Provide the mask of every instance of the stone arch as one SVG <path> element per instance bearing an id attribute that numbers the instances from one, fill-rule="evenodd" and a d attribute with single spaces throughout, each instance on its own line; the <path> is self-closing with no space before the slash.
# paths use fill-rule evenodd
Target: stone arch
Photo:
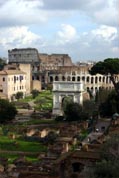
<path id="1" fill-rule="evenodd" d="M 89 79 L 90 79 L 88 75 L 86 82 L 87 81 L 89 84 Z"/>
<path id="2" fill-rule="evenodd" d="M 55 76 L 55 81 L 59 81 L 59 77 L 57 76 Z"/>
<path id="3" fill-rule="evenodd" d="M 56 80 L 53 84 L 53 114 L 56 115 L 61 115 L 63 114 L 62 109 L 62 103 L 64 99 L 62 99 L 68 96 L 72 97 L 73 102 L 75 102 L 81 104 L 83 103 L 83 91 L 84 93 L 83 83 L 79 82 L 65 81 L 67 82 L 63 81 L 57 81 L 56 83 Z"/>
<path id="4" fill-rule="evenodd" d="M 98 79 L 96 75 L 95 80 L 96 85 L 98 83 Z"/>
<path id="5" fill-rule="evenodd" d="M 103 76 L 103 84 L 105 81 L 105 76 Z"/>
<path id="6" fill-rule="evenodd" d="M 77 81 L 80 81 L 80 76 L 77 76 Z"/>
<path id="7" fill-rule="evenodd" d="M 93 83 L 94 79 L 95 78 L 91 77 L 91 85 Z"/>
<path id="8" fill-rule="evenodd" d="M 82 81 L 85 81 L 85 76 L 82 76 Z"/>
<path id="9" fill-rule="evenodd" d="M 50 81 L 52 84 L 53 80 L 53 76 L 50 76 Z"/>
<path id="10" fill-rule="evenodd" d="M 102 77 L 100 75 L 99 80 L 100 83 L 102 81 Z"/>
<path id="11" fill-rule="evenodd" d="M 73 81 L 75 81 L 75 77 L 73 75 L 72 80 Z"/>
<path id="12" fill-rule="evenodd" d="M 62 81 L 65 81 L 65 76 L 62 76 Z"/>

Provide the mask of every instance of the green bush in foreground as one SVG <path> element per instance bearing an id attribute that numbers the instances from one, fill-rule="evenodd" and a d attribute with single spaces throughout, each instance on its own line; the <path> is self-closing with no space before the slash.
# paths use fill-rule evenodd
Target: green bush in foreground
<path id="1" fill-rule="evenodd" d="M 0 99 L 0 123 L 4 123 L 11 120 L 15 118 L 15 116 L 17 113 L 16 107 L 15 107 L 13 103 L 11 103 L 7 100 L 3 99 Z"/>

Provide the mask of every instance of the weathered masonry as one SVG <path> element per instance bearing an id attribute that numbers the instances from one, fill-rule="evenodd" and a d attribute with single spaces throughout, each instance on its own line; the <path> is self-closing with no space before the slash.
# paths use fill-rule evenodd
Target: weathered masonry
<path id="1" fill-rule="evenodd" d="M 62 81 L 55 81 L 53 84 L 53 115 L 60 115 L 64 114 L 62 112 L 62 102 L 65 96 L 66 97 L 72 97 L 73 101 L 74 102 L 78 102 L 76 103 L 82 104 L 83 100 L 83 94 L 84 92 L 83 83 L 79 82 L 70 82 L 66 81 L 68 82 Z"/>

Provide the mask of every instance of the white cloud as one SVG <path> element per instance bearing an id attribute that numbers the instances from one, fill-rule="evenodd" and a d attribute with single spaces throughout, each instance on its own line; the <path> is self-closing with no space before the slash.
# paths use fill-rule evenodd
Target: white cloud
<path id="1" fill-rule="evenodd" d="M 36 1 L 32 1 L 16 0 L 9 0 L 11 1 L 7 1 L 4 5 L 1 6 L 0 13 L 0 21 L 1 21 L 0 25 L 1 27 L 10 26 L 22 25 L 31 24 L 36 24 L 45 22 L 48 18 L 48 15 L 46 11 L 39 10 L 38 7 L 42 7 L 42 2 L 37 0 Z"/>
<path id="2" fill-rule="evenodd" d="M 103 24 L 117 26 L 118 22 L 118 8 L 119 0 L 93 0 L 64 0 L 34 0 L 5 0 L 7 1 L 1 0 L 0 3 L 1 8 L 0 9 L 0 22 L 1 22 L 0 26 L 12 26 L 17 25 L 36 24 L 48 22 L 49 19 L 52 19 L 57 17 L 61 17 L 63 18 L 62 14 L 67 14 L 67 19 L 69 18 L 72 13 L 78 13 L 80 18 L 80 13 L 82 13 L 89 17 L 91 17 L 94 22 L 99 24 Z"/>
<path id="3" fill-rule="evenodd" d="M 118 51 L 118 15 L 118 6 L 119 0 L 0 0 L 0 48 L 1 53 L 5 53 L 5 50 L 17 47 L 37 47 L 40 52 L 53 53 L 67 53 L 71 55 L 74 60 L 82 58 L 89 59 L 93 58 L 97 59 L 114 56 L 119 56 Z M 61 25 L 60 30 L 56 29 Z M 41 38 L 41 33 L 44 38 L 45 39 Z"/>
<path id="4" fill-rule="evenodd" d="M 81 60 L 102 60 L 109 57 L 118 57 L 119 55 L 119 47 L 117 46 L 118 32 L 116 28 L 115 27 L 111 27 L 102 25 L 97 28 L 91 30 L 87 32 L 83 32 L 79 34 L 75 33 L 74 33 L 75 35 L 71 38 L 69 42 L 66 42 L 65 38 L 67 39 L 68 34 L 71 34 L 69 33 L 62 33 L 58 36 L 56 37 L 59 37 L 59 41 L 57 38 L 57 44 L 53 42 L 54 46 L 53 45 L 49 47 L 47 46 L 46 50 L 51 51 L 51 53 L 53 48 L 55 52 L 56 51 L 60 51 L 62 53 L 66 53 L 70 54 L 70 55 L 74 61 Z M 75 31 L 76 32 L 76 28 Z"/>
<path id="5" fill-rule="evenodd" d="M 76 29 L 72 26 L 68 24 L 62 24 L 61 26 L 61 30 L 57 32 L 57 38 L 58 42 L 60 42 L 62 44 L 69 43 L 67 42 L 72 42 L 74 39 L 75 41 L 75 39 L 77 35 Z"/>
<path id="6" fill-rule="evenodd" d="M 101 25 L 103 26 L 100 26 L 100 28 L 93 30 L 92 29 L 92 34 L 95 36 L 97 36 L 97 38 L 103 38 L 105 40 L 109 41 L 114 39 L 117 34 L 117 29 L 114 27 L 110 27 L 105 25 Z"/>
<path id="7" fill-rule="evenodd" d="M 33 45 L 38 43 L 39 40 L 41 40 L 41 37 L 31 32 L 28 27 L 24 26 L 20 27 L 17 27 L 3 28 L 0 29 L 0 46 L 4 47 L 6 49 L 17 47 L 24 47 L 33 46 Z"/>
<path id="8" fill-rule="evenodd" d="M 117 8 L 119 4 L 119 0 L 64 0 L 66 1 L 62 0 L 57 1 L 55 0 L 43 0 L 43 8 L 46 10 L 52 10 L 56 11 L 57 10 L 62 11 L 64 10 L 68 12 L 68 13 L 71 11 L 77 12 L 75 11 L 82 12 L 93 19 L 96 23 L 110 25 L 114 25 L 115 27 L 118 23 L 118 18 L 117 18 L 119 14 L 118 13 L 118 8 Z M 57 12 L 56 15 L 58 14 Z"/>

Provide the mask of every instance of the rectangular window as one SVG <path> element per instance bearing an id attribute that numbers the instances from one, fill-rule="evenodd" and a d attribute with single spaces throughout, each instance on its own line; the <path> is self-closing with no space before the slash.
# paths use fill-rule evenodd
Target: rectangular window
<path id="1" fill-rule="evenodd" d="M 5 77 L 3 77 L 3 81 L 5 81 Z"/>

